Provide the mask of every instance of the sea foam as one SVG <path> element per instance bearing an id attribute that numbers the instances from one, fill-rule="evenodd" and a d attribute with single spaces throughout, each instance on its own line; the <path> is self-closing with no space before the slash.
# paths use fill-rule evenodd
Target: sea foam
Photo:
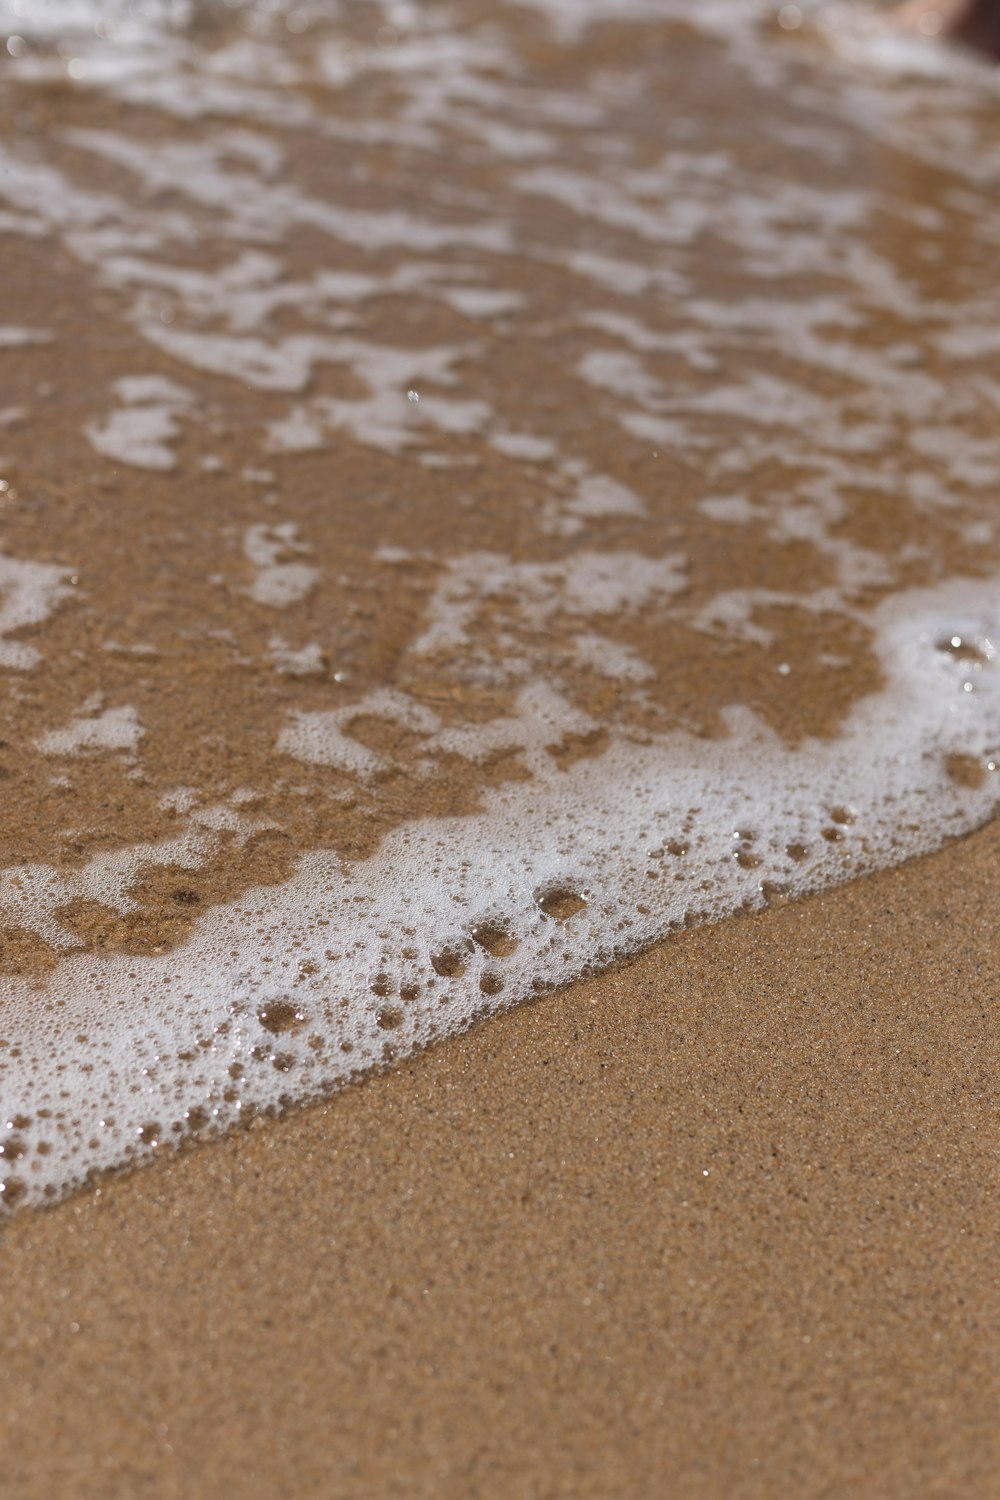
<path id="1" fill-rule="evenodd" d="M 933 76 L 873 71 L 755 0 L 522 0 L 485 19 L 463 5 L 354 7 L 245 6 L 200 38 L 184 5 L 1 4 L 13 91 L 60 82 L 74 91 L 74 128 L 0 144 L 0 230 L 17 253 L 86 288 L 70 318 L 28 307 L 0 329 L 4 361 L 25 374 L 2 426 L 0 648 L 11 730 L 37 802 L 27 819 L 13 803 L 0 885 L 0 1184 L 6 1204 L 41 1202 L 174 1143 L 306 1100 L 691 926 L 800 896 L 932 849 L 984 822 L 1000 802 L 1000 571 L 997 558 L 996 153 L 977 99 L 993 99 L 990 70 L 943 61 Z M 256 839 L 282 850 L 269 874 L 222 881 Z M 176 921 L 142 928 L 150 887 Z M 207 870 L 225 892 L 199 894 Z"/>
<path id="2" fill-rule="evenodd" d="M 619 745 L 601 757 L 492 793 L 475 816 L 416 820 L 388 835 L 374 857 L 353 864 L 322 850 L 304 855 L 289 882 L 252 891 L 204 916 L 188 943 L 159 957 L 68 957 L 47 980 L 44 1005 L 32 984 L 6 981 L 4 1100 L 21 1151 L 44 1144 L 40 1170 L 16 1179 L 32 1200 L 155 1150 L 193 1128 L 220 1127 L 327 1091 L 357 1075 L 689 926 L 845 880 L 938 845 L 983 821 L 1000 801 L 1000 584 L 955 580 L 940 588 L 896 597 L 877 614 L 878 649 L 886 686 L 856 707 L 837 739 L 786 747 L 746 710 L 731 710 L 726 736 L 709 742 L 678 733 L 648 747 Z M 50 932 L 54 901 L 42 872 L 18 871 L 18 920 Z M 343 735 L 323 725 L 314 749 L 302 723 L 292 736 L 292 753 L 336 755 Z M 104 860 L 102 896 L 123 905 L 135 855 L 126 863 Z M 529 719 L 532 733 L 546 723 L 536 702 Z M 975 770 L 956 779 L 955 764 Z"/>

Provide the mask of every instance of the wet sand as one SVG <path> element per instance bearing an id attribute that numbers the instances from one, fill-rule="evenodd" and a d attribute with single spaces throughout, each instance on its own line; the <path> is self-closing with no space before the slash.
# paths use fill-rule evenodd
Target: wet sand
<path id="1" fill-rule="evenodd" d="M 995 1012 L 1000 981 L 995 921 L 998 823 L 934 856 L 795 904 L 685 934 L 621 968 L 503 1017 L 316 1107 L 161 1162 L 5 1227 L 0 1494 L 12 1497 L 208 1497 L 231 1485 L 243 1497 L 470 1496 L 985 1497 L 997 1494 L 1000 1389 Z"/>
<path id="2" fill-rule="evenodd" d="M 992 79 L 889 77 L 725 6 L 198 7 L 187 29 L 25 36 L 0 71 L 0 347 L 14 394 L 0 405 L 0 1500 L 992 1497 L 999 1468 L 996 821 L 941 852 L 805 900 L 786 895 L 904 855 L 974 825 L 997 768 L 988 705 L 994 652 L 979 607 L 997 574 L 996 116 Z M 615 815 L 591 850 L 600 879 L 583 880 L 588 766 L 604 757 L 684 743 L 763 772 L 730 821 L 721 775 L 707 794 L 656 805 L 645 832 L 608 757 Z M 961 732 L 848 752 L 850 716 L 883 693 L 888 724 L 905 698 L 877 612 L 895 597 Z M 516 799 L 535 779 L 567 814 L 566 834 L 536 819 L 560 875 L 524 879 L 528 916 L 460 872 L 497 870 Z M 417 912 L 429 865 L 410 850 L 398 911 L 360 889 L 397 834 L 450 818 L 439 925 Z M 633 960 L 406 1057 L 551 971 L 532 967 L 538 937 L 560 977 L 682 928 Z M 353 919 L 281 907 L 303 863 L 322 853 L 358 881 Z M 201 1134 L 394 1057 L 395 1066 L 310 1107 L 203 1142 Z M 751 720 L 805 766 L 815 740 L 843 750 L 852 785 L 769 761 Z M 683 931 L 733 868 L 762 912 Z M 612 888 L 618 845 L 633 840 L 643 867 L 634 912 Z M 152 1163 L 38 1210 L 97 1162 Z"/>

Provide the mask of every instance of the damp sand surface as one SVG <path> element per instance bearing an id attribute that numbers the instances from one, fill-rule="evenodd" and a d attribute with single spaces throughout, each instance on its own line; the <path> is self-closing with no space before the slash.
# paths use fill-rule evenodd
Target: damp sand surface
<path id="1" fill-rule="evenodd" d="M 4 1232 L 3 1464 L 0 1493 L 12 1497 L 207 1497 L 235 1479 L 243 1496 L 628 1497 L 987 1497 L 995 1495 L 1000 1391 L 996 1113 L 998 960 L 993 919 L 1000 830 L 995 824 L 935 855 L 813 899 L 683 935 L 621 968 L 495 1020 L 325 1104 L 165 1161 L 42 1212 L 18 1216 Z"/>

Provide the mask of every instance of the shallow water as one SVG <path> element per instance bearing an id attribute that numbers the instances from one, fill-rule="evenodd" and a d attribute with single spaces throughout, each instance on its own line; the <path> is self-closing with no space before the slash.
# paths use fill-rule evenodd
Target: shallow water
<path id="1" fill-rule="evenodd" d="M 752 0 L 146 6 L 6 2 L 0 109 L 0 355 L 7 376 L 0 399 L 0 691 L 4 692 L 0 1073 L 7 1203 L 38 1200 L 185 1136 L 304 1098 L 684 926 L 821 887 L 934 846 L 988 818 L 1000 795 L 999 335 L 1000 115 L 994 69 L 934 49 L 891 45 L 870 19 L 828 7 L 791 28 Z"/>

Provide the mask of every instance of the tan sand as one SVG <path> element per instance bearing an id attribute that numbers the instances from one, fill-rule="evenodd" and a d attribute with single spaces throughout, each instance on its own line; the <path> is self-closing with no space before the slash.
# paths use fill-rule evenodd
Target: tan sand
<path id="1" fill-rule="evenodd" d="M 1000 978 L 995 925 L 998 824 L 930 858 L 804 902 L 685 935 L 609 975 L 517 1011 L 317 1107 L 159 1164 L 44 1212 L 19 1215 L 5 1230 L 0 1494 L 15 1500 L 100 1497 L 414 1497 L 986 1497 L 998 1494 L 1000 1373 L 995 1012 Z"/>
<path id="2" fill-rule="evenodd" d="M 833 735 L 885 677 L 869 612 L 893 593 L 997 576 L 996 115 L 992 85 L 879 83 L 770 21 L 733 45 L 666 3 L 663 14 L 550 25 L 536 7 L 463 1 L 442 35 L 366 7 L 199 7 L 197 25 L 135 74 L 88 35 L 80 59 L 29 37 L 0 69 L 0 326 L 10 390 L 0 403 L 0 519 L 7 580 L 49 578 L 37 611 L 1 620 L 0 875 L 42 864 L 67 894 L 25 917 L 16 882 L 0 912 L 0 1086 L 21 1071 L 8 995 L 22 983 L 55 1016 L 64 961 L 92 960 L 95 1002 L 114 963 L 176 953 L 220 905 L 287 875 L 318 848 L 358 864 L 405 822 L 480 811 L 494 790 L 529 780 L 530 731 L 485 755 L 476 732 L 515 718 L 525 684 L 552 688 L 570 715 L 541 750 L 557 768 L 682 730 L 713 739 L 740 703 L 787 744 Z M 685 933 L 622 967 L 499 1018 L 314 1107 L 199 1146 L 208 1105 L 255 1108 L 254 1079 L 233 1063 L 219 1091 L 139 1132 L 188 1131 L 189 1147 L 42 1212 L 23 1207 L 1 1225 L 0 1500 L 583 1500 L 988 1499 L 1000 1493 L 996 879 L 1000 822 L 934 856 L 810 900 Z M 685 557 L 684 583 L 608 610 L 568 584 L 581 557 L 671 571 Z M 282 737 L 296 715 L 338 712 L 354 759 L 308 758 Z M 35 1117 L 0 1142 L 21 1194 L 56 1158 Z M 337 1049 L 340 974 L 306 961 L 294 980 Z M 415 1004 L 405 947 L 353 1002 Z M 827 806 L 829 843 L 869 853 L 865 823 Z M 969 795 L 988 777 L 978 740 L 944 765 Z M 245 1065 L 298 1080 L 258 1010 L 263 1036 Z M 464 578 L 467 633 L 424 640 Z M 169 843 L 203 814 L 216 832 L 182 865 Z M 938 649 L 985 667 L 981 652 L 948 631 Z M 122 856 L 117 886 L 87 874 L 107 851 Z M 725 852 L 755 870 L 754 828 Z M 483 583 L 482 555 L 509 587 Z"/>

